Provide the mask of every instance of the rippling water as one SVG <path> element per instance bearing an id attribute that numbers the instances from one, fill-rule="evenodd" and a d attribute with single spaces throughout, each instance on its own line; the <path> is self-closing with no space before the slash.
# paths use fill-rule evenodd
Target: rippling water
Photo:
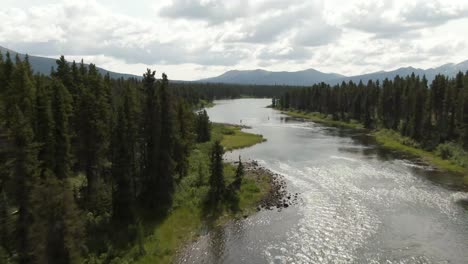
<path id="1" fill-rule="evenodd" d="M 268 99 L 241 99 L 218 101 L 215 107 L 207 110 L 212 121 L 249 125 L 253 128 L 247 131 L 263 134 L 268 141 L 253 147 L 225 154 L 227 159 L 234 159 L 240 154 L 244 160 L 254 159 L 267 168 L 285 176 L 290 192 L 300 192 L 300 204 L 280 211 L 261 211 L 246 219 L 235 221 L 204 234 L 195 242 L 187 247 L 180 256 L 179 263 L 468 263 L 468 207 L 462 202 L 468 200 L 467 189 L 462 186 L 461 177 L 436 171 L 412 158 L 379 148 L 372 139 L 363 132 L 327 127 L 317 124 L 289 118 L 270 108 L 264 108 L 272 101 Z"/>

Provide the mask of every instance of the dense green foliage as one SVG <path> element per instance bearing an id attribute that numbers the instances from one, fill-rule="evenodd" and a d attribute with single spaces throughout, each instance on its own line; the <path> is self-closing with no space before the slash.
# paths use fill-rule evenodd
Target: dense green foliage
<path id="1" fill-rule="evenodd" d="M 5 263 L 110 263 L 114 250 L 143 242 L 142 222 L 165 218 L 173 206 L 175 191 L 188 174 L 190 158 L 195 141 L 199 137 L 196 124 L 198 119 L 192 109 L 200 103 L 193 98 L 188 102 L 180 92 L 170 89 L 167 76 L 163 73 L 161 79 L 156 79 L 154 71 L 147 70 L 141 81 L 134 79 L 112 79 L 99 73 L 95 65 L 68 63 L 63 56 L 57 62 L 57 66 L 50 76 L 34 75 L 27 59 L 13 62 L 8 54 L 4 57 L 0 53 L 0 262 Z M 210 140 L 210 124 L 205 111 L 204 117 L 203 140 Z M 146 253 L 141 247 L 140 254 Z"/>
<path id="2" fill-rule="evenodd" d="M 357 84 L 351 82 L 338 85 L 332 87 L 323 83 L 306 88 L 292 90 L 287 92 L 277 99 L 280 108 L 320 113 L 333 120 L 348 123 L 357 122 L 363 124 L 367 128 L 389 129 L 397 132 L 405 138 L 412 139 L 407 140 L 412 147 L 423 148 L 430 151 L 436 150 L 444 158 L 454 158 L 458 164 L 465 166 L 463 147 L 468 150 L 468 74 L 459 73 L 453 80 L 438 74 L 429 87 L 425 77 L 421 78 L 413 74 L 404 78 L 397 76 L 392 80 L 385 79 L 382 83 L 369 81 L 366 85 L 361 82 Z"/>
<path id="3" fill-rule="evenodd" d="M 246 97 L 263 98 L 279 97 L 287 91 L 299 88 L 301 86 L 271 85 L 247 85 L 235 84 L 213 83 L 183 82 L 171 83 L 174 93 L 186 99 L 190 104 L 197 104 L 200 98 L 209 102 L 210 102 L 216 99 L 230 99 Z"/>

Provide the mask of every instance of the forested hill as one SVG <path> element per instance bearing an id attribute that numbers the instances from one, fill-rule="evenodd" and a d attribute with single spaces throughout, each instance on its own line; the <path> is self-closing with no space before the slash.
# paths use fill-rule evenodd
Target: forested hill
<path id="1" fill-rule="evenodd" d="M 220 83 L 252 85 L 278 85 L 301 86 L 308 86 L 322 82 L 333 85 L 351 81 L 358 83 L 361 79 L 365 84 L 370 80 L 377 81 L 375 80 L 393 79 L 397 76 L 407 76 L 413 73 L 417 76 L 426 76 L 426 79 L 430 82 L 434 79 L 437 74 L 443 74 L 449 77 L 454 77 L 459 72 L 466 72 L 468 69 L 468 60 L 457 64 L 449 63 L 435 68 L 423 69 L 411 67 L 404 67 L 389 71 L 380 71 L 361 75 L 351 76 L 345 76 L 334 73 L 325 73 L 312 69 L 303 71 L 291 72 L 284 71 L 280 72 L 274 72 L 257 69 L 244 71 L 235 70 L 229 71 L 219 76 L 200 80 L 198 82 Z"/>
<path id="2" fill-rule="evenodd" d="M 56 59 L 37 56 L 28 55 L 31 68 L 36 73 L 47 75 L 50 75 L 51 69 L 57 67 L 56 63 Z M 122 78 L 126 79 L 131 78 L 140 78 L 142 77 L 130 74 L 112 72 L 102 68 L 96 67 L 97 71 L 102 75 L 106 75 L 108 73 L 111 78 L 114 79 Z M 21 60 L 25 60 L 24 59 L 26 55 L 6 48 L 1 46 L 0 47 L 0 52 L 5 55 L 9 51 L 11 58 L 15 58 L 17 54 Z M 87 66 L 89 65 L 84 65 Z"/>

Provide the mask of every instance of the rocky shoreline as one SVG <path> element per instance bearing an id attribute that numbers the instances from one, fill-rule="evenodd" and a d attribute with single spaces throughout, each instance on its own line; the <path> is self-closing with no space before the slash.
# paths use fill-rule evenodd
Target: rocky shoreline
<path id="1" fill-rule="evenodd" d="M 270 190 L 260 202 L 257 208 L 257 212 L 263 209 L 268 210 L 288 208 L 289 206 L 298 204 L 298 193 L 292 193 L 288 192 L 286 186 L 286 182 L 283 176 L 268 169 L 261 166 L 255 160 L 253 161 L 245 162 L 244 164 L 246 173 L 250 175 L 257 176 L 265 175 L 269 176 L 271 186 Z"/>

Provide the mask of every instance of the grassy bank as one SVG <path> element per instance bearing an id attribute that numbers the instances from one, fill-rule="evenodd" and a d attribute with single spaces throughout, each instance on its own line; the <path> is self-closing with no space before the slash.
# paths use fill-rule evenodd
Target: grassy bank
<path id="1" fill-rule="evenodd" d="M 197 109 L 210 108 L 215 106 L 215 103 L 212 101 L 205 100 L 201 99 L 198 103 L 195 108 Z"/>
<path id="2" fill-rule="evenodd" d="M 381 130 L 376 130 L 371 133 L 380 144 L 387 148 L 405 152 L 421 158 L 428 163 L 440 169 L 447 171 L 458 173 L 464 175 L 464 180 L 465 184 L 468 184 L 468 168 L 462 165 L 461 159 L 467 160 L 468 158 L 464 153 L 462 157 L 458 156 L 453 156 L 445 159 L 441 157 L 439 151 L 427 151 L 418 147 L 417 143 L 411 139 L 406 137 L 401 136 L 398 132 L 390 130 L 384 129 L 379 129 Z"/>
<path id="3" fill-rule="evenodd" d="M 417 147 L 418 146 L 411 146 L 413 141 L 406 137 L 401 136 L 398 132 L 390 130 L 382 129 L 371 132 L 376 139 L 379 143 L 388 148 L 401 151 L 420 157 L 429 163 L 432 164 L 438 168 L 459 173 L 468 173 L 467 169 L 457 164 L 452 161 L 447 159 L 443 159 L 435 154 L 434 152 L 430 152 Z"/>
<path id="4" fill-rule="evenodd" d="M 444 158 L 440 156 L 439 151 L 427 151 L 419 147 L 419 145 L 413 140 L 409 138 L 401 136 L 398 132 L 391 130 L 383 129 L 379 129 L 371 132 L 379 144 L 380 144 L 387 148 L 395 150 L 402 151 L 421 158 L 428 163 L 442 170 L 463 174 L 465 184 L 468 184 L 468 169 L 466 165 L 468 162 L 464 162 L 468 159 L 467 155 L 452 156 Z M 309 113 L 298 111 L 293 111 L 282 111 L 282 113 L 295 117 L 307 119 L 319 123 L 328 125 L 352 128 L 359 129 L 363 129 L 363 125 L 355 121 L 347 122 L 334 120 L 329 116 L 319 113 Z"/>
<path id="5" fill-rule="evenodd" d="M 314 122 L 321 123 L 328 125 L 351 128 L 360 129 L 364 128 L 363 125 L 354 120 L 349 121 L 351 122 L 346 122 L 337 120 L 333 120 L 332 117 L 325 114 L 323 114 L 316 112 L 306 112 L 291 110 L 285 110 L 281 112 L 292 117 L 302 118 L 310 120 Z"/>
<path id="6" fill-rule="evenodd" d="M 173 207 L 168 216 L 159 222 L 143 222 L 144 239 L 141 243 L 145 253 L 141 255 L 141 247 L 137 245 L 133 246 L 125 255 L 118 259 L 114 263 L 172 263 L 178 251 L 185 244 L 195 240 L 203 226 L 207 225 L 206 213 L 203 211 L 205 198 L 209 190 L 208 182 L 209 174 L 209 153 L 214 140 L 220 140 L 226 149 L 231 149 L 245 147 L 261 142 L 264 138 L 259 135 L 254 135 L 240 131 L 240 127 L 220 124 L 213 124 L 211 141 L 196 145 L 191 154 L 189 172 L 187 176 L 181 180 L 177 187 L 174 197 Z M 269 192 L 271 187 L 269 175 L 260 175 L 247 171 L 237 195 L 238 199 L 235 203 L 226 201 L 222 202 L 220 211 L 209 225 L 219 225 L 230 219 L 241 217 L 255 211 L 257 205 L 264 196 Z M 232 164 L 226 163 L 224 167 L 225 180 L 227 186 L 234 180 L 236 167 Z"/>
<path id="7" fill-rule="evenodd" d="M 265 141 L 262 135 L 253 134 L 241 131 L 242 128 L 240 126 L 220 124 L 213 124 L 213 129 L 215 134 L 221 134 L 222 136 L 221 143 L 224 147 L 226 151 L 242 148 L 248 147 L 264 141 Z"/>

